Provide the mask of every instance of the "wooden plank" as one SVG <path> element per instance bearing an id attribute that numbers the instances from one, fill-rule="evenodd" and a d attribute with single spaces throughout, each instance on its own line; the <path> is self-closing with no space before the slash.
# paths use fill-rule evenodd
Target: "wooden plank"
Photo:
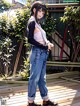
<path id="1" fill-rule="evenodd" d="M 51 61 L 47 61 L 47 63 L 58 64 L 70 64 L 75 65 L 73 64 L 80 65 L 80 62 L 61 62 Z"/>
<path id="2" fill-rule="evenodd" d="M 21 85 L 17 86 L 19 85 L 12 86 L 2 87 L 2 89 L 0 89 L 0 95 L 6 95 L 13 92 L 14 93 L 18 92 L 27 91 L 27 84 L 25 85 L 23 85 L 19 86 Z M 55 86 L 58 82 L 61 86 L 61 84 L 64 84 L 64 80 L 63 80 L 59 78 L 60 79 L 51 79 L 53 80 L 48 79 L 50 80 L 46 82 L 49 83 L 48 86 Z M 66 84 L 70 82 L 65 81 Z"/>
<path id="3" fill-rule="evenodd" d="M 58 66 L 71 67 L 80 67 L 80 62 L 57 62 L 51 61 L 47 61 L 47 66 Z"/>
<path id="4" fill-rule="evenodd" d="M 80 105 L 80 84 L 75 82 L 62 79 L 58 77 L 59 78 L 54 78 L 51 74 L 51 80 L 49 75 L 49 78 L 47 79 L 47 83 L 49 94 L 49 96 L 51 100 L 55 100 L 54 101 L 59 103 L 59 106 L 80 106 L 79 103 Z M 6 87 L 3 91 L 3 89 L 0 89 L 0 96 L 2 95 L 2 96 L 3 99 L 6 100 L 6 106 L 26 106 L 27 104 L 27 99 L 28 101 L 27 96 L 28 92 L 27 91 L 27 84 L 25 85 L 26 84 L 22 84 L 18 86 L 17 87 L 17 83 L 16 86 L 14 86 L 10 88 Z M 41 100 L 39 89 L 37 89 L 37 91 L 35 101 L 36 102 L 39 104 L 40 102 L 42 105 L 42 98 Z M 2 94 L 5 94 L 6 92 L 6 95 L 3 95 Z"/>
<path id="5" fill-rule="evenodd" d="M 80 103 L 79 99 L 80 101 L 80 87 L 78 83 L 76 83 L 72 82 L 72 83 L 68 81 L 62 80 L 60 78 L 60 82 L 59 79 L 57 83 L 57 81 L 55 82 L 49 82 L 47 83 L 49 91 L 49 95 L 51 99 L 52 100 L 53 100 L 59 103 L 59 106 L 77 106 L 75 105 Z M 10 106 L 16 106 L 17 103 L 17 106 L 26 106 L 27 104 L 27 92 L 23 92 L 25 93 L 19 93 L 18 95 L 18 93 L 15 95 L 10 96 L 10 99 L 6 100 L 8 101 L 7 105 Z M 40 103 L 42 103 L 42 100 L 40 96 L 39 91 L 37 91 L 37 95 L 35 101 L 35 102 Z"/>
<path id="6" fill-rule="evenodd" d="M 74 76 L 79 76 L 79 71 L 74 71 L 76 72 L 72 71 L 70 72 L 64 72 L 51 74 L 46 76 L 46 77 L 49 82 L 49 78 L 51 81 L 51 79 L 60 78 L 60 77 L 65 76 L 71 76 L 69 77 Z M 61 79 L 59 79 L 59 80 L 60 80 Z"/>
<path id="7" fill-rule="evenodd" d="M 49 74 L 49 75 L 46 75 L 47 81 L 48 81 L 52 79 L 52 80 L 56 78 L 59 78 L 63 76 L 79 76 L 79 71 L 75 71 L 75 73 L 72 70 L 71 72 L 61 72 L 61 73 L 54 73 L 54 74 Z M 2 83 L 3 86 L 5 84 L 6 85 L 10 84 L 12 87 L 13 85 L 11 85 L 11 84 L 17 84 L 17 86 L 21 85 L 21 84 L 26 84 L 27 85 L 28 84 L 28 81 L 3 80 L 3 79 L 0 79 L 0 85 Z M 56 79 L 56 80 L 60 80 L 60 79 Z M 14 86 L 15 86 L 15 85 Z"/>
<path id="8" fill-rule="evenodd" d="M 80 83 L 80 81 L 72 79 L 73 78 L 62 77 L 60 78 L 64 79 L 68 81 L 71 81 L 75 82 Z"/>
<path id="9" fill-rule="evenodd" d="M 48 4 L 48 8 L 52 8 L 57 7 L 57 8 L 64 7 L 66 6 L 66 3 L 58 3 L 60 4 L 56 3 L 58 4 Z M 78 6 L 80 5 L 79 3 L 67 3 L 67 6 Z"/>

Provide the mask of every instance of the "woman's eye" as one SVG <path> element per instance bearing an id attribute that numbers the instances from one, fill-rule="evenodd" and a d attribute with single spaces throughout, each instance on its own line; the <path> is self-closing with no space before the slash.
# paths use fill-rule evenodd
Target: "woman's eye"
<path id="1" fill-rule="evenodd" d="M 43 12 L 42 14 L 44 15 L 46 13 Z"/>
<path id="2" fill-rule="evenodd" d="M 43 14 L 45 14 L 44 11 Z"/>
<path id="3" fill-rule="evenodd" d="M 39 12 L 42 12 L 40 9 Z"/>

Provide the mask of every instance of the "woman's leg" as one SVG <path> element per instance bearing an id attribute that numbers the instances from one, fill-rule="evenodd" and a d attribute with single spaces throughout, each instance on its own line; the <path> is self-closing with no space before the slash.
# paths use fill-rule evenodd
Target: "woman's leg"
<path id="1" fill-rule="evenodd" d="M 34 101 L 36 93 L 36 91 L 38 83 L 40 76 L 43 63 L 43 60 L 41 58 L 41 53 L 40 49 L 33 49 L 32 52 L 30 59 L 30 76 L 28 84 L 28 100 L 30 101 Z"/>
<path id="2" fill-rule="evenodd" d="M 41 96 L 43 100 L 43 106 L 58 106 L 58 103 L 55 103 L 51 101 L 50 100 L 48 96 L 48 90 L 46 84 L 46 62 L 47 58 L 44 59 L 46 60 L 44 60 L 41 72 L 40 77 L 38 84 Z M 47 57 L 47 56 L 48 55 L 44 56 Z"/>
<path id="3" fill-rule="evenodd" d="M 48 55 L 48 53 L 46 52 L 44 52 L 44 58 L 45 56 L 43 63 L 41 72 L 40 77 L 38 84 L 40 92 L 42 99 L 48 99 L 48 90 L 46 84 L 46 63 Z"/>

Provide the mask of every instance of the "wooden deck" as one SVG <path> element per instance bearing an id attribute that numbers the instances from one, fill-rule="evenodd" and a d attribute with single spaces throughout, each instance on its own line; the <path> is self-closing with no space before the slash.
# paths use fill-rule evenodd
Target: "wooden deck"
<path id="1" fill-rule="evenodd" d="M 80 106 L 80 83 L 78 82 L 71 81 L 65 80 L 61 78 L 56 78 L 52 79 L 53 78 L 47 80 L 47 84 L 49 92 L 49 96 L 52 101 L 58 102 L 59 106 Z M 0 88 L 0 100 L 4 103 L 0 103 L 0 106 L 27 106 L 27 87 L 24 83 L 23 85 L 16 86 L 16 84 L 13 88 L 12 86 L 12 91 L 10 90 L 11 88 L 10 86 L 10 89 L 8 85 L 7 87 L 6 85 L 5 90 L 4 89 Z M 42 103 L 42 100 L 39 93 L 39 90 L 37 90 L 37 92 L 35 100 L 36 103 Z M 5 104 L 6 105 L 1 105 L 1 104 Z M 6 91 L 6 95 L 2 95 L 5 94 Z M 4 90 L 4 92 L 2 91 Z M 2 101 L 1 99 L 2 97 Z"/>

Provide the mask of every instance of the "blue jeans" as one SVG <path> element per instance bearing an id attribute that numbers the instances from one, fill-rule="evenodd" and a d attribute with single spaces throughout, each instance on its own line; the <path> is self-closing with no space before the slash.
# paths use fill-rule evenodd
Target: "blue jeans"
<path id="1" fill-rule="evenodd" d="M 35 98 L 37 86 L 38 86 L 40 93 L 40 94 L 42 98 L 43 99 L 47 99 L 48 97 L 48 91 L 46 85 L 46 63 L 48 55 L 49 54 L 47 50 L 44 50 L 37 47 L 33 46 L 31 51 L 30 60 L 30 76 L 28 84 L 28 100 L 32 100 L 32 102 Z"/>

